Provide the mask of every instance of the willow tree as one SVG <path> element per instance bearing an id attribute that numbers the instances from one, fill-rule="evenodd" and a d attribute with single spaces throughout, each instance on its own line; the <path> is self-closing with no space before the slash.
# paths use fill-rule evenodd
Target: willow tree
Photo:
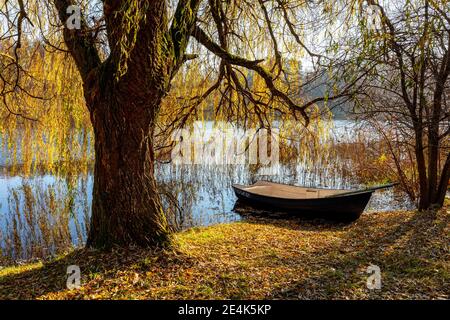
<path id="1" fill-rule="evenodd" d="M 5 66 L 1 71 L 4 96 L 29 93 L 21 81 L 30 76 L 21 58 L 28 49 L 23 44 L 42 41 L 47 49 L 57 49 L 69 54 L 76 66 L 82 81 L 84 97 L 95 135 L 95 163 L 92 213 L 87 245 L 95 247 L 136 244 L 142 246 L 167 245 L 170 241 L 170 232 L 155 181 L 154 162 L 154 134 L 163 99 L 169 92 L 172 80 L 183 66 L 191 60 L 213 55 L 218 62 L 209 70 L 216 73 L 216 80 L 202 93 L 192 99 L 188 109 L 192 111 L 213 92 L 219 92 L 221 97 L 218 103 L 231 114 L 253 112 L 262 124 L 267 121 L 266 112 L 290 113 L 296 118 L 308 124 L 308 107 L 319 101 L 342 98 L 349 95 L 351 86 L 341 88 L 331 95 L 309 101 L 299 96 L 289 83 L 289 72 L 286 61 L 304 54 L 317 61 L 323 58 L 305 46 L 302 35 L 305 26 L 301 24 L 301 9 L 311 5 L 308 1 L 260 0 L 180 0 L 176 2 L 167 0 L 114 0 L 92 1 L 58 0 L 7 0 L 0 8 L 2 15 L 2 60 Z M 264 85 L 264 90 L 255 88 L 249 81 L 248 71 Z M 190 52 L 195 43 L 201 45 L 199 52 Z M 13 99 L 4 98 L 3 105 L 9 105 Z M 206 62 L 202 72 L 209 73 Z M 77 15 L 77 8 L 81 8 L 81 16 Z M 49 41 L 50 34 L 55 40 Z M 58 39 L 64 44 L 59 46 Z"/>

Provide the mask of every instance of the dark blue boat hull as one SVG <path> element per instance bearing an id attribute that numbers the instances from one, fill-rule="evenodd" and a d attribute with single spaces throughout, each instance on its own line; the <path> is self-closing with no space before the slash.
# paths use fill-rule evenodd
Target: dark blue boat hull
<path id="1" fill-rule="evenodd" d="M 314 199 L 287 199 L 264 196 L 244 191 L 233 186 L 235 193 L 239 200 L 248 204 L 262 209 L 274 211 L 282 211 L 297 216 L 304 216 L 310 218 L 322 218 L 337 221 L 353 221 L 359 218 L 366 207 L 371 197 L 373 191 L 364 192 L 353 194 L 339 196 Z"/>

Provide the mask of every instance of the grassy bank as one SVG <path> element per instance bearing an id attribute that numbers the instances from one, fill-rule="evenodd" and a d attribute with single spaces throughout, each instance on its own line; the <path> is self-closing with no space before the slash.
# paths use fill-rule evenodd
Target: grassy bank
<path id="1" fill-rule="evenodd" d="M 49 262 L 4 268 L 0 270 L 0 298 L 7 299 L 23 298 L 30 299 L 149 299 L 273 299 L 343 299 L 392 298 L 407 299 L 450 298 L 450 214 L 444 209 L 437 213 L 389 212 L 362 216 L 360 220 L 350 225 L 334 225 L 314 222 L 254 219 L 242 222 L 195 229 L 180 233 L 175 236 L 178 249 L 173 252 L 152 252 L 140 249 L 118 250 L 108 253 L 102 253 L 90 250 L 76 250 Z M 366 289 L 367 267 L 372 264 L 379 265 L 382 273 L 382 290 L 371 290 Z M 74 290 L 66 289 L 66 270 L 68 265 L 79 265 L 82 273 L 82 288 Z"/>

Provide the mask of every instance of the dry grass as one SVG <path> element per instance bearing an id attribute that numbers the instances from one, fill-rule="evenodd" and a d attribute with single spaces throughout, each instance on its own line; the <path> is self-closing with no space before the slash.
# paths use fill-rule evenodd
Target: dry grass
<path id="1" fill-rule="evenodd" d="M 139 249 L 117 250 L 107 253 L 88 250 L 76 250 L 50 262 L 11 267 L 0 270 L 0 298 L 7 299 L 252 299 L 428 299 L 450 299 L 450 218 L 446 208 L 437 213 L 394 212 L 366 215 L 352 225 L 334 225 L 312 222 L 255 219 L 244 222 L 194 229 L 175 235 L 178 249 L 173 252 L 152 251 Z M 382 270 L 382 289 L 371 291 L 366 288 L 366 268 L 371 264 L 377 264 Z M 82 288 L 75 290 L 65 290 L 67 265 L 79 264 L 82 274 Z"/>

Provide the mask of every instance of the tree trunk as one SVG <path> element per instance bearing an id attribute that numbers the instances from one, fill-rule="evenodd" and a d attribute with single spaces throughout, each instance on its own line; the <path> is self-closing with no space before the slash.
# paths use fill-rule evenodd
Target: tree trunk
<path id="1" fill-rule="evenodd" d="M 421 129 L 415 128 L 415 151 L 416 161 L 419 179 L 419 202 L 418 206 L 419 210 L 424 210 L 428 208 L 430 204 L 429 191 L 427 177 L 427 173 L 424 154 L 423 149 L 423 130 Z"/>
<path id="2" fill-rule="evenodd" d="M 194 26 L 201 1 L 197 0 L 179 2 L 171 20 L 168 15 L 167 1 L 143 0 L 137 1 L 102 0 L 109 55 L 103 62 L 97 49 L 97 41 L 96 36 L 82 16 L 80 29 L 64 28 L 64 41 L 76 64 L 82 78 L 86 103 L 90 113 L 95 137 L 95 171 L 91 223 L 86 245 L 96 247 L 109 247 L 113 245 L 124 245 L 157 246 L 170 244 L 170 231 L 162 207 L 154 176 L 153 132 L 163 96 L 168 92 L 171 80 L 186 59 L 185 52 Z M 62 0 L 53 0 L 63 26 L 69 17 L 67 8 L 74 1 Z"/>
<path id="3" fill-rule="evenodd" d="M 439 119 L 435 120 L 433 119 L 431 124 L 429 125 L 428 140 L 428 181 L 429 203 L 430 206 L 436 205 L 435 201 L 437 197 L 439 164 L 440 143 L 439 138 Z"/>
<path id="4" fill-rule="evenodd" d="M 434 202 L 435 202 L 437 206 L 442 207 L 444 203 L 447 190 L 450 178 L 450 154 L 448 154 L 441 175 L 439 186 L 437 192 L 437 194 Z"/>
<path id="5" fill-rule="evenodd" d="M 157 189 L 154 172 L 153 134 L 156 116 L 160 106 L 162 94 L 156 91 L 144 100 L 131 95 L 129 90 L 122 91 L 116 88 L 111 95 L 100 97 L 92 109 L 91 117 L 94 129 L 95 139 L 95 165 L 93 198 L 91 223 L 87 243 L 88 247 L 105 248 L 115 245 L 164 246 L 170 243 L 170 230 L 161 204 L 161 200 Z"/>

